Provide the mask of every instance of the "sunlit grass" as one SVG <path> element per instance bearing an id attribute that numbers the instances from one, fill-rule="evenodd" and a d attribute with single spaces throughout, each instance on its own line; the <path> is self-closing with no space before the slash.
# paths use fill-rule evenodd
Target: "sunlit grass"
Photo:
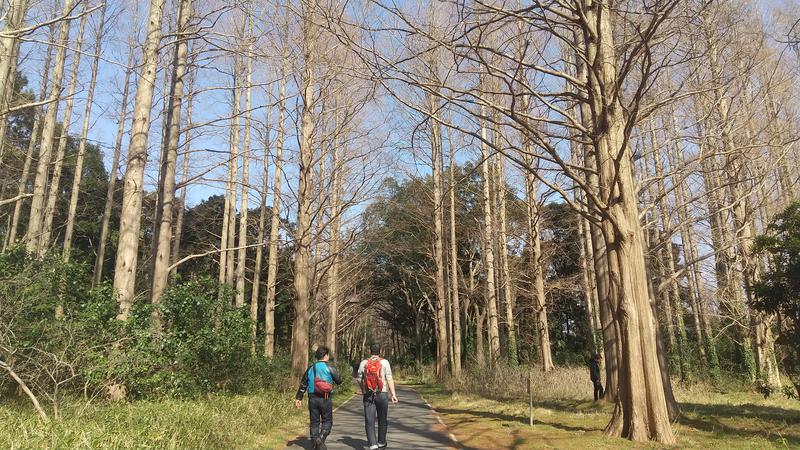
<path id="1" fill-rule="evenodd" d="M 593 401 L 588 375 L 583 368 L 561 368 L 555 374 L 541 375 L 534 382 L 534 427 L 529 427 L 529 408 L 522 381 L 514 381 L 510 375 L 497 375 L 503 380 L 501 384 L 490 377 L 456 384 L 448 382 L 446 387 L 428 383 L 415 386 L 436 409 L 451 430 L 467 449 L 576 448 L 606 449 L 617 448 L 660 448 L 656 443 L 636 444 L 623 439 L 611 439 L 602 434 L 610 416 L 611 404 Z M 676 385 L 675 391 L 683 413 L 674 429 L 678 439 L 677 448 L 767 449 L 772 448 L 800 448 L 800 402 L 778 397 L 767 399 L 753 392 L 727 391 L 696 385 Z"/>
<path id="2" fill-rule="evenodd" d="M 0 406 L 0 449 L 42 448 L 71 449 L 76 448 L 129 449 L 157 448 L 162 449 L 194 448 L 213 449 L 272 449 L 281 446 L 306 425 L 307 409 L 294 409 L 292 392 L 264 391 L 246 395 L 213 394 L 200 399 L 144 401 L 92 404 L 88 405 L 75 401 L 63 406 L 60 413 L 61 418 L 48 423 L 41 422 L 27 403 L 21 400 Z M 337 403 L 349 398 L 350 394 L 345 392 L 337 398 Z"/>

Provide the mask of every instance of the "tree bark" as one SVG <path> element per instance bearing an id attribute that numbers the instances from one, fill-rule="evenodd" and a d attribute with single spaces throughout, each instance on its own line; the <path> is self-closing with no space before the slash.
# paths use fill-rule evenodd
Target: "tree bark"
<path id="1" fill-rule="evenodd" d="M 540 217 L 535 176 L 530 170 L 526 175 L 526 207 L 527 211 L 530 267 L 532 274 L 531 280 L 534 312 L 536 316 L 536 329 L 538 338 L 540 362 L 543 371 L 548 372 L 554 368 L 550 343 L 544 283 L 542 253 L 541 248 L 541 240 L 539 230 Z"/>
<path id="2" fill-rule="evenodd" d="M 443 377 L 447 371 L 448 338 L 446 312 L 448 301 L 445 290 L 445 269 L 444 265 L 443 230 L 442 161 L 442 142 L 440 125 L 437 120 L 439 108 L 433 94 L 429 94 L 429 105 L 431 117 L 431 142 L 432 146 L 431 153 L 433 192 L 433 259 L 436 270 L 435 278 L 436 300 L 435 314 L 437 346 L 436 368 L 437 376 Z"/>
<path id="3" fill-rule="evenodd" d="M 17 31 L 23 27 L 25 16 L 27 12 L 29 4 L 29 0 L 10 0 L 7 8 L 5 12 L 5 26 L 0 37 L 0 78 L 0 114 L 3 118 L 3 122 L 6 122 L 5 113 L 6 115 L 7 101 L 13 92 L 17 71 L 17 60 L 20 42 Z M 0 161 L 2 161 L 3 151 L 3 145 L 0 145 Z M 0 144 L 4 144 L 4 139 L 0 139 Z M 66 11 L 67 5 L 64 6 Z"/>
<path id="4" fill-rule="evenodd" d="M 18 188 L 18 196 L 26 194 L 28 190 L 27 186 L 34 153 L 41 131 L 42 107 L 36 107 L 34 121 L 31 130 L 31 134 L 22 171 Z M 54 45 L 48 45 L 41 73 L 41 86 L 38 99 L 43 102 L 47 97 L 47 90 L 49 83 L 49 73 L 52 60 L 53 50 Z M 19 221 L 21 214 L 23 204 L 21 200 L 14 202 L 14 208 L 11 221 L 9 228 L 9 233 L 3 251 L 16 244 Z M 53 40 L 52 26 L 49 41 Z"/>
<path id="5" fill-rule="evenodd" d="M 144 171 L 148 153 L 147 144 L 153 94 L 158 58 L 158 52 L 162 33 L 161 26 L 166 0 L 151 0 L 148 18 L 147 34 L 142 55 L 141 74 L 137 84 L 136 98 L 132 116 L 133 120 L 124 183 L 123 198 L 121 207 L 120 230 L 114 277 L 114 288 L 117 292 L 120 308 L 118 319 L 127 320 L 134 302 L 142 208 Z"/>
<path id="6" fill-rule="evenodd" d="M 453 357 L 452 376 L 457 379 L 461 377 L 462 366 L 461 362 L 462 354 L 461 342 L 462 338 L 461 325 L 461 305 L 459 291 L 459 268 L 458 253 L 457 249 L 458 245 L 458 238 L 456 232 L 456 195 L 457 185 L 455 179 L 455 169 L 457 165 L 455 158 L 455 153 L 454 144 L 451 131 L 449 137 L 449 149 L 450 153 L 449 158 L 449 192 L 450 258 L 450 289 L 452 313 L 452 353 Z"/>
<path id="7" fill-rule="evenodd" d="M 498 199 L 498 222 L 499 257 L 502 285 L 502 289 L 505 306 L 507 337 L 507 356 L 512 366 L 518 365 L 519 361 L 514 312 L 515 299 L 514 301 L 511 272 L 509 266 L 508 244 L 506 186 L 505 163 L 505 155 L 497 154 L 497 180 L 496 187 Z M 537 308 L 537 322 L 540 326 L 544 317 L 545 334 L 547 334 L 546 321 L 546 310 Z M 543 367 L 548 365 L 543 359 Z M 541 341 L 542 334 L 540 330 L 539 335 Z M 548 364 L 552 366 L 552 359 Z"/>
<path id="8" fill-rule="evenodd" d="M 41 135 L 42 139 L 40 146 L 36 171 L 33 188 L 33 195 L 30 208 L 30 215 L 25 240 L 25 246 L 28 253 L 40 253 L 39 243 L 42 235 L 48 175 L 53 149 L 58 109 L 58 104 L 57 100 L 61 94 L 67 49 L 69 41 L 70 21 L 64 20 L 61 24 L 57 42 L 55 62 L 51 80 L 52 84 L 51 97 L 52 102 L 47 109 L 42 125 Z M 65 0 L 63 10 L 65 15 L 72 11 L 75 0 Z M 0 82 L 0 86 L 6 86 L 6 82 Z M 21 2 L 26 0 L 16 0 Z"/>
<path id="9" fill-rule="evenodd" d="M 499 327 L 497 313 L 497 301 L 495 287 L 494 261 L 493 224 L 490 167 L 487 144 L 486 127 L 482 121 L 481 126 L 481 156 L 482 160 L 481 165 L 483 180 L 482 196 L 484 213 L 485 238 L 484 261 L 486 276 L 486 302 L 488 314 L 488 333 L 489 363 L 492 367 L 499 356 L 500 350 Z"/>
<path id="10" fill-rule="evenodd" d="M 274 315 L 276 291 L 278 248 L 278 243 L 280 224 L 281 189 L 283 164 L 282 157 L 285 129 L 285 113 L 286 83 L 284 67 L 282 62 L 280 74 L 278 107 L 279 111 L 273 177 L 273 201 L 270 220 L 270 229 L 268 255 L 265 307 L 265 337 L 264 352 L 266 357 L 270 358 L 274 357 L 275 337 L 275 319 Z"/>
<path id="11" fill-rule="evenodd" d="M 84 2 L 83 9 L 76 40 L 74 58 L 71 69 L 71 77 L 66 100 L 63 120 L 57 148 L 56 158 L 53 164 L 53 171 L 51 176 L 44 214 L 41 236 L 38 246 L 38 253 L 41 258 L 49 249 L 52 238 L 52 229 L 56 208 L 56 204 L 60 196 L 60 180 L 67 148 L 76 88 L 78 79 L 81 56 L 83 49 L 83 40 L 86 22 L 88 18 L 88 2 Z M 80 178 L 80 175 L 76 173 L 76 177 Z"/>
<path id="12" fill-rule="evenodd" d="M 316 61 L 316 38 L 311 15 L 311 6 L 302 1 L 302 45 L 303 71 L 301 79 L 300 94 L 302 105 L 299 145 L 300 158 L 298 174 L 299 179 L 297 215 L 295 237 L 294 272 L 294 283 L 295 297 L 294 302 L 295 318 L 292 331 L 292 348 L 291 365 L 293 377 L 298 380 L 305 370 L 308 361 L 309 345 L 309 308 L 311 275 L 310 257 L 311 235 L 312 231 L 311 218 L 313 158 L 314 112 L 315 107 L 314 90 L 314 65 Z"/>
<path id="13" fill-rule="evenodd" d="M 258 312 L 258 306 L 260 294 L 262 265 L 265 236 L 268 182 L 269 180 L 269 157 L 271 145 L 271 107 L 267 107 L 264 137 L 264 145 L 265 151 L 262 164 L 263 164 L 262 185 L 260 193 L 259 215 L 256 254 L 254 264 L 250 306 L 250 318 L 252 323 L 251 330 L 252 344 L 251 351 L 255 355 L 257 344 Z"/>
<path id="14" fill-rule="evenodd" d="M 586 56 L 593 70 L 589 72 L 589 97 L 593 111 L 595 157 L 601 192 L 610 199 L 603 212 L 607 219 L 600 224 L 605 238 L 610 281 L 610 296 L 615 302 L 615 320 L 619 322 L 622 335 L 622 351 L 619 394 L 612 420 L 606 428 L 607 434 L 620 435 L 636 441 L 654 440 L 671 445 L 676 440 L 671 427 L 657 353 L 657 343 L 647 289 L 644 254 L 636 194 L 632 177 L 630 149 L 626 140 L 624 115 L 618 91 L 618 79 L 612 26 L 608 1 L 582 0 L 581 10 L 587 16 L 583 26 Z"/>
<path id="15" fill-rule="evenodd" d="M 165 138 L 165 153 L 162 159 L 160 170 L 155 226 L 152 282 L 150 303 L 158 304 L 167 285 L 171 260 L 171 252 L 176 184 L 176 166 L 180 135 L 185 78 L 187 72 L 189 24 L 192 14 L 192 0 L 180 0 L 177 23 L 177 34 L 173 57 L 171 83 L 169 93 L 169 107 L 167 111 Z"/>
<path id="16" fill-rule="evenodd" d="M 240 307 L 244 305 L 246 273 L 247 236 L 248 218 L 248 200 L 250 187 L 249 182 L 249 173 L 251 142 L 252 76 L 252 27 L 253 13 L 251 0 L 247 14 L 247 34 L 245 38 L 248 42 L 245 67 L 245 108 L 244 141 L 242 156 L 242 189 L 239 224 L 239 247 L 235 277 L 236 283 L 236 305 Z"/>
<path id="17" fill-rule="evenodd" d="M 187 92 L 186 107 L 186 117 L 184 137 L 184 144 L 182 164 L 182 172 L 181 191 L 177 206 L 177 214 L 172 241 L 171 260 L 171 264 L 174 265 L 176 261 L 180 260 L 180 252 L 185 212 L 186 198 L 188 189 L 191 148 L 192 130 L 193 125 L 192 120 L 193 93 L 194 87 L 195 72 L 191 70 L 191 62 L 188 69 L 189 71 L 189 83 Z M 171 271 L 171 277 L 177 273 L 177 265 Z"/>
<path id="18" fill-rule="evenodd" d="M 63 260 L 69 261 L 71 254 L 74 225 L 81 185 L 82 184 L 86 145 L 91 116 L 94 95 L 99 65 L 100 56 L 102 49 L 102 40 L 104 35 L 104 31 L 107 3 L 104 2 L 101 8 L 101 13 L 96 34 L 96 39 L 94 48 L 95 52 L 92 65 L 91 75 L 83 119 L 82 128 L 75 168 L 64 237 L 63 250 Z"/>
<path id="19" fill-rule="evenodd" d="M 101 223 L 101 229 L 98 249 L 93 272 L 92 285 L 97 286 L 101 281 L 104 267 L 110 222 L 111 216 L 113 212 L 113 203 L 122 144 L 123 140 L 128 109 L 128 99 L 131 75 L 133 71 L 134 55 L 135 46 L 134 33 L 131 33 L 128 44 L 129 48 L 128 56 L 123 83 L 123 90 L 120 105 L 119 116 L 117 122 L 117 131 L 109 176 L 109 180 Z"/>

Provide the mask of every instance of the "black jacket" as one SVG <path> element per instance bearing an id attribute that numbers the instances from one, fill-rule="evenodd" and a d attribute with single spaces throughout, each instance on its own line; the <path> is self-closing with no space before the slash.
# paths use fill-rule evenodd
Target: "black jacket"
<path id="1" fill-rule="evenodd" d="M 596 358 L 590 358 L 588 366 L 589 366 L 590 378 L 592 382 L 597 382 L 601 381 L 601 378 L 599 362 Z"/>
<path id="2" fill-rule="evenodd" d="M 296 399 L 301 401 L 308 389 L 308 373 L 313 365 L 309 366 L 301 378 L 300 382 L 300 386 L 296 394 Z M 341 385 L 342 380 L 337 368 L 331 362 L 327 362 L 328 367 L 332 377 L 335 384 Z"/>

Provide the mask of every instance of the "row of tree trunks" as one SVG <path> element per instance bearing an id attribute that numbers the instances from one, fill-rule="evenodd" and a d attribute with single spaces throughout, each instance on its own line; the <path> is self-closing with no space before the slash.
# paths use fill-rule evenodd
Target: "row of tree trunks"
<path id="1" fill-rule="evenodd" d="M 36 107 L 34 114 L 34 121 L 32 127 L 32 131 L 26 153 L 18 188 L 18 197 L 27 193 L 30 171 L 34 158 L 34 153 L 39 138 L 39 134 L 42 128 L 41 123 L 43 107 Z M 16 244 L 17 240 L 17 233 L 19 226 L 19 222 L 22 212 L 23 203 L 21 199 L 15 202 L 8 234 L 4 243 L 4 251 L 11 246 Z M 48 45 L 45 58 L 42 66 L 41 77 L 42 81 L 38 98 L 41 102 L 47 98 L 47 90 L 50 82 L 49 77 L 53 53 L 53 45 Z M 51 27 L 49 41 L 52 42 L 54 34 L 53 27 Z M 0 146 L 4 145 L 0 140 Z"/>
<path id="2" fill-rule="evenodd" d="M 128 54 L 123 82 L 122 96 L 120 101 L 119 114 L 117 121 L 117 130 L 109 174 L 109 180 L 101 223 L 101 231 L 92 279 L 93 286 L 97 286 L 102 279 L 105 262 L 105 256 L 110 228 L 110 220 L 113 213 L 113 204 L 123 140 L 128 110 L 128 99 L 130 88 L 130 79 L 133 72 L 135 45 L 134 33 L 130 34 L 128 42 Z"/>
<path id="3" fill-rule="evenodd" d="M 43 221 L 38 249 L 39 256 L 43 256 L 49 249 L 52 238 L 53 221 L 57 202 L 60 196 L 60 181 L 68 144 L 69 131 L 71 124 L 75 93 L 77 86 L 81 56 L 83 49 L 83 40 L 85 28 L 88 17 L 87 11 L 89 2 L 84 2 L 83 12 L 80 20 L 71 70 L 70 81 L 67 94 L 62 125 L 57 145 L 57 152 L 55 157 L 45 205 Z"/>
<path id="4" fill-rule="evenodd" d="M 166 116 L 166 129 L 164 135 L 165 146 L 163 146 L 165 153 L 161 159 L 157 196 L 155 228 L 153 248 L 153 260 L 150 295 L 152 304 L 158 303 L 167 285 L 171 255 L 174 219 L 175 215 L 176 169 L 180 136 L 185 78 L 188 68 L 188 27 L 192 14 L 192 0 L 181 0 L 178 12 L 176 39 L 173 58 L 171 82 L 169 90 L 169 105 Z"/>
<path id="5" fill-rule="evenodd" d="M 47 192 L 48 174 L 54 148 L 55 132 L 57 123 L 58 105 L 56 101 L 61 94 L 65 67 L 66 53 L 68 47 L 71 22 L 65 19 L 61 24 L 57 40 L 55 61 L 53 71 L 50 78 L 52 84 L 51 97 L 52 102 L 47 109 L 42 123 L 41 140 L 33 187 L 33 193 L 27 230 L 25 237 L 25 248 L 28 253 L 37 254 L 42 254 L 40 247 L 40 240 L 43 234 L 45 205 Z M 65 15 L 72 11 L 75 0 L 65 0 L 63 10 Z M 25 0 L 18 0 L 20 3 Z"/>
<path id="6" fill-rule="evenodd" d="M 107 5 L 105 1 L 101 7 L 100 18 L 97 26 L 94 50 L 95 54 L 92 61 L 91 75 L 84 112 L 78 151 L 76 160 L 66 225 L 64 234 L 63 257 L 65 261 L 70 261 L 75 221 L 82 182 L 87 140 L 91 116 L 102 48 L 102 41 L 105 34 L 105 22 Z"/>
<path id="7" fill-rule="evenodd" d="M 252 0 L 251 0 L 246 11 L 246 29 L 245 39 L 248 43 L 246 48 L 245 77 L 245 109 L 244 138 L 242 156 L 242 191 L 240 208 L 237 264 L 235 273 L 236 291 L 235 305 L 240 307 L 244 305 L 247 244 L 248 210 L 250 155 L 251 151 L 252 83 L 252 36 L 253 22 Z"/>
<path id="8" fill-rule="evenodd" d="M 285 130 L 284 126 L 285 118 L 286 85 L 284 64 L 282 62 L 280 72 L 278 104 L 278 126 L 276 138 L 273 175 L 273 198 L 270 222 L 270 229 L 268 255 L 265 307 L 265 331 L 264 354 L 268 357 L 273 357 L 275 348 L 275 319 L 274 314 L 276 293 L 278 245 L 280 222 L 281 190 L 283 165 L 282 158 Z"/>

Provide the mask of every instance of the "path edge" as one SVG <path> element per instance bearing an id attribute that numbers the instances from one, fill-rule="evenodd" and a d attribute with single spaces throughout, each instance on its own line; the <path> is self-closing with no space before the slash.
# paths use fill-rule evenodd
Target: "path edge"
<path id="1" fill-rule="evenodd" d="M 417 393 L 428 408 L 431 413 L 441 425 L 445 427 L 446 433 L 450 440 L 455 444 L 457 448 L 463 448 L 463 444 L 459 441 L 450 428 L 442 419 L 440 414 L 436 410 L 428 401 L 420 391 L 410 388 Z"/>

